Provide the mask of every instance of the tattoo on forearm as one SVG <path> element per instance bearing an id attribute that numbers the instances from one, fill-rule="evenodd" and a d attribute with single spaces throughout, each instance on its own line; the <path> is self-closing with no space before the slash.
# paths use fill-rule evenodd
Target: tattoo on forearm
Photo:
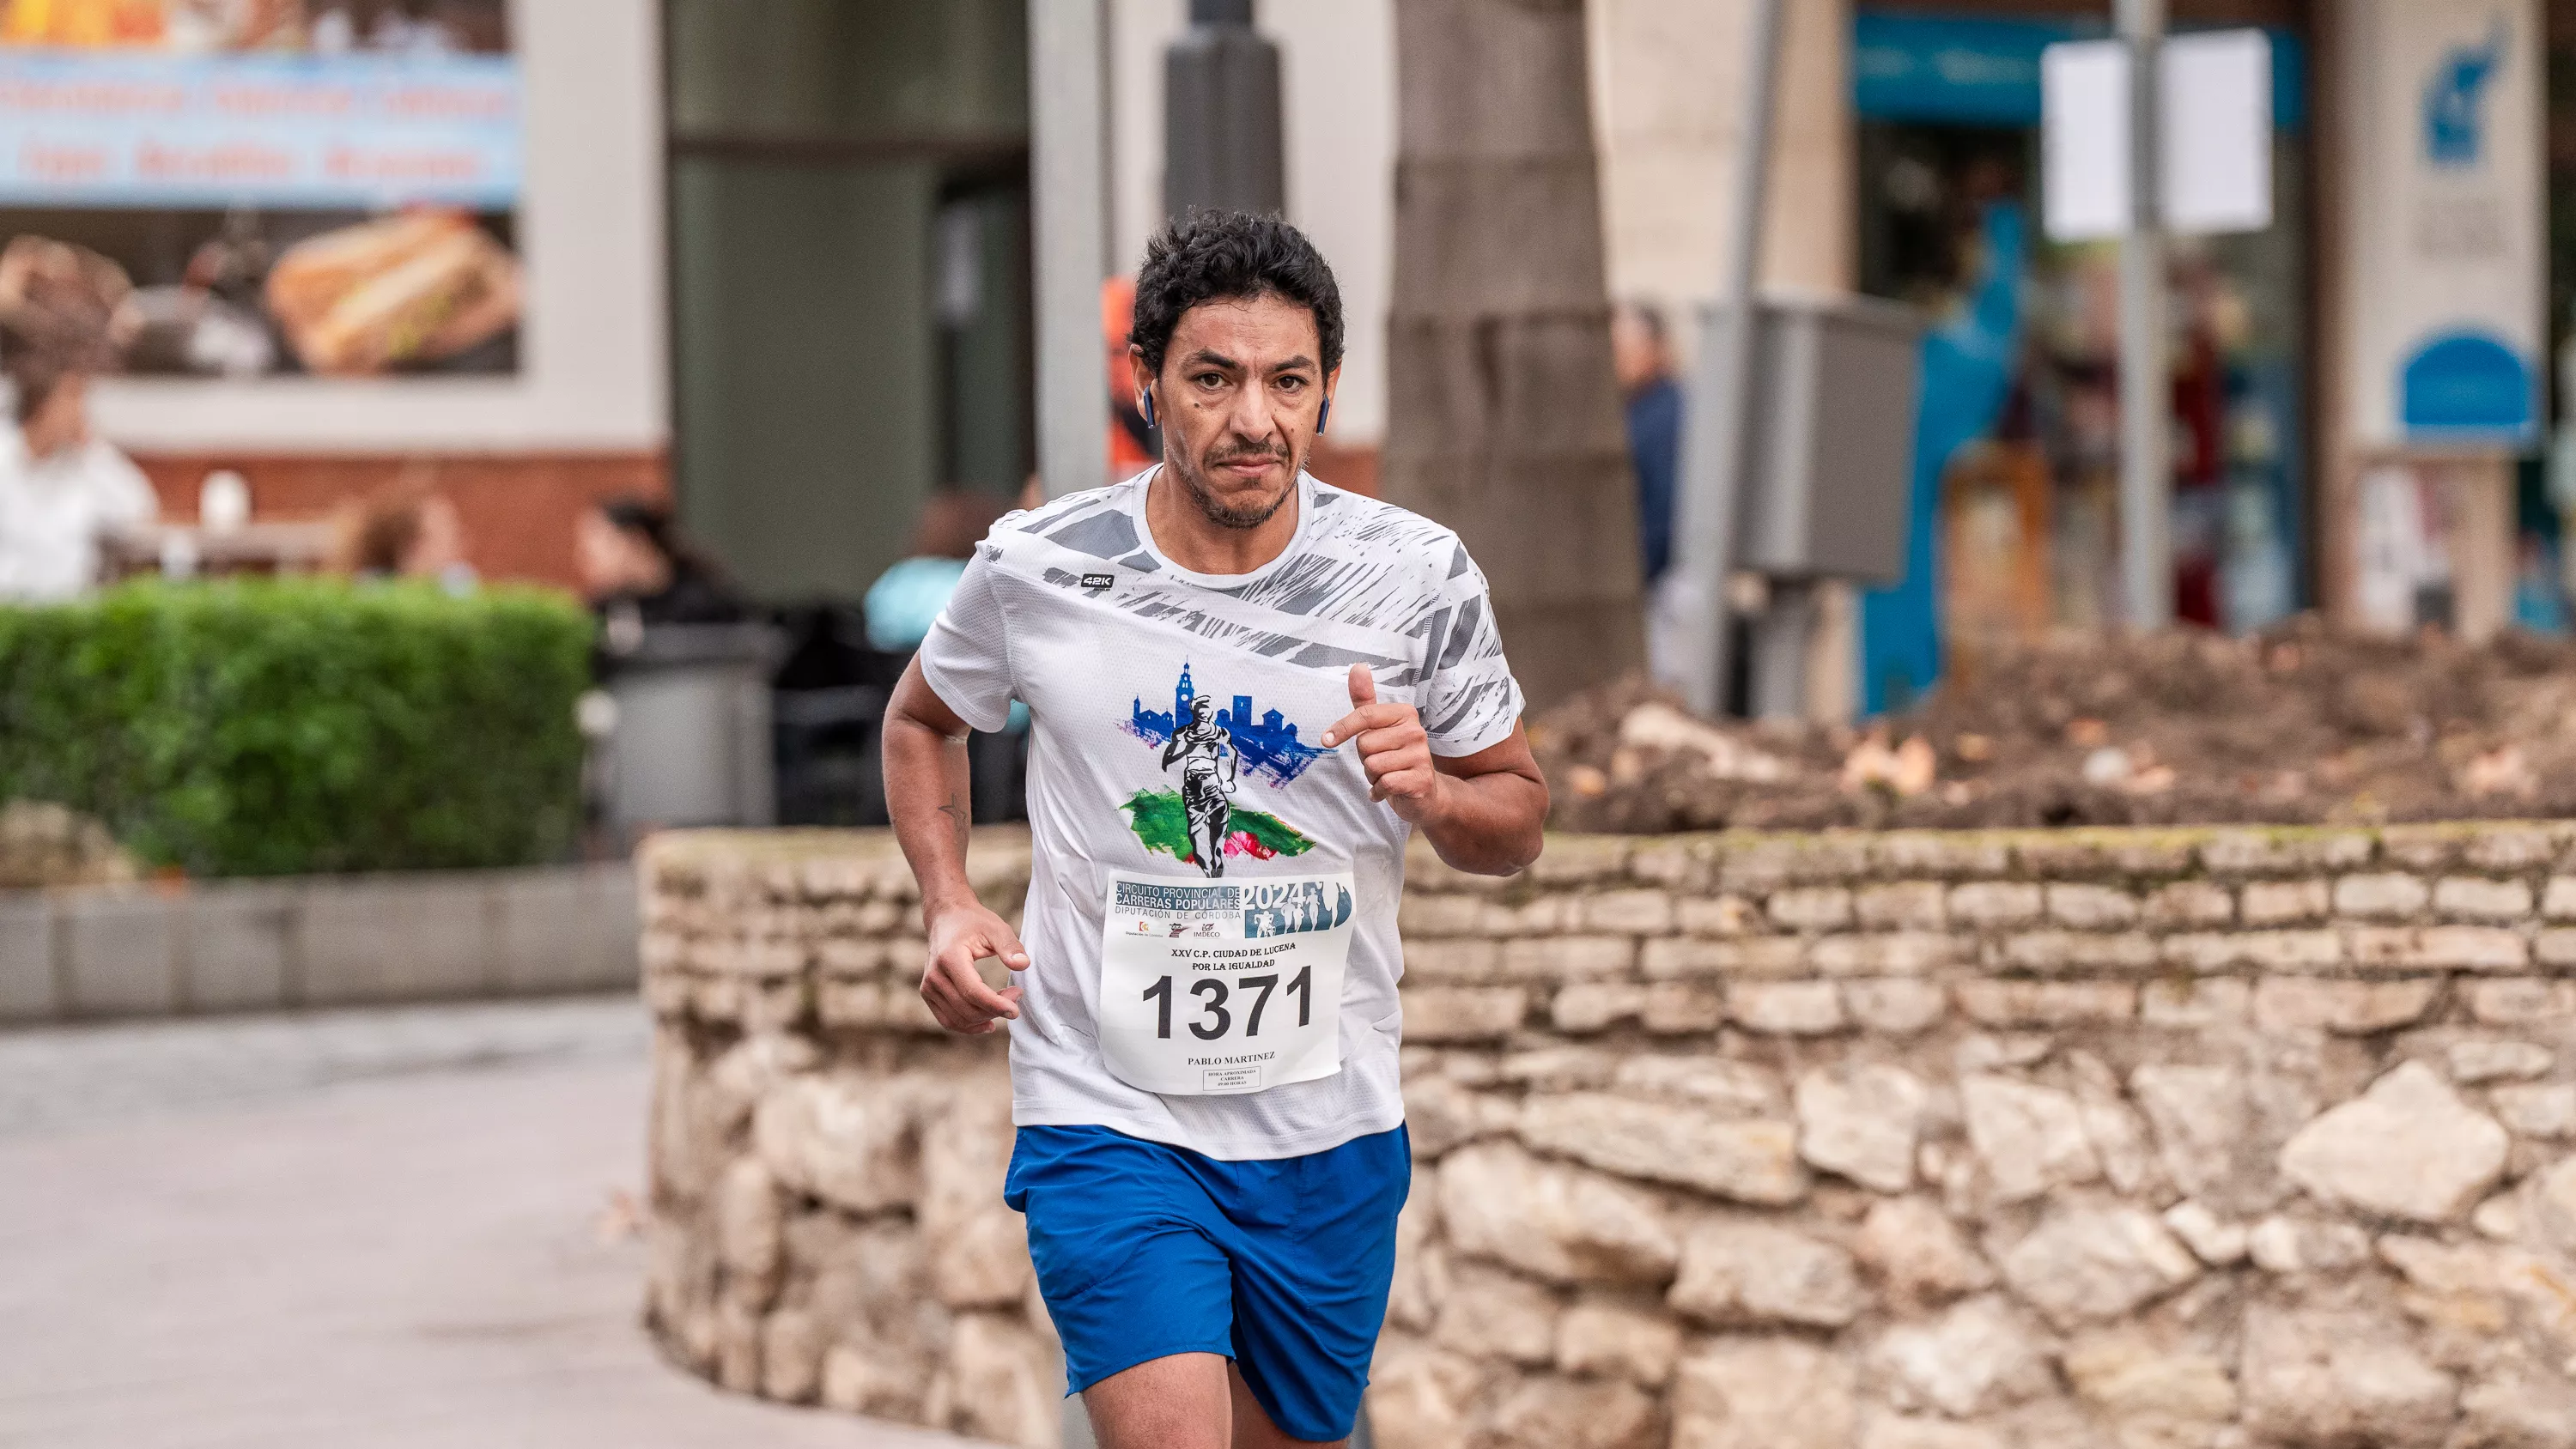
<path id="1" fill-rule="evenodd" d="M 952 832 L 961 855 L 966 848 L 971 820 L 971 811 L 967 797 L 961 792 L 951 796 L 949 802 L 939 807 L 939 812 L 949 818 Z"/>

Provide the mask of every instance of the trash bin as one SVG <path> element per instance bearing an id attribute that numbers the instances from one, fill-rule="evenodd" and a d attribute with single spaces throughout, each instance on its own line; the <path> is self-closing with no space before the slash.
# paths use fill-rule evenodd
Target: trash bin
<path id="1" fill-rule="evenodd" d="M 664 826 L 766 826 L 775 822 L 770 678 L 785 650 L 782 635 L 766 623 L 708 625 L 656 625 L 645 628 L 633 647 L 608 658 L 604 685 L 616 707 L 605 773 L 608 822 L 628 830 Z"/>

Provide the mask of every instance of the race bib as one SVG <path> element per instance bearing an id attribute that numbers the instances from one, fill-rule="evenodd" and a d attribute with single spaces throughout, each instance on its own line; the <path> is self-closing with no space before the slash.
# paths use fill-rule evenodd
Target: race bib
<path id="1" fill-rule="evenodd" d="M 1338 1018 L 1352 933 L 1353 877 L 1342 874 L 1234 881 L 1113 875 L 1108 888 L 1098 1023 L 1104 1058 L 1110 1073 L 1131 1086 L 1162 1095 L 1237 1094 L 1332 1075 L 1340 1069 Z"/>

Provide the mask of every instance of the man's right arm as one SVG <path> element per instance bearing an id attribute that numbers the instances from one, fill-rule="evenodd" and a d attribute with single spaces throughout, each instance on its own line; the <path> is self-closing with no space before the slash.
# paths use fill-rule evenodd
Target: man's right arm
<path id="1" fill-rule="evenodd" d="M 1030 958 L 1009 924 L 982 904 L 969 883 L 965 867 L 971 817 L 966 739 L 970 727 L 928 686 L 917 654 L 898 682 L 884 720 L 883 767 L 890 816 L 897 838 L 920 886 L 929 956 L 919 990 L 934 1016 L 950 1031 L 978 1035 L 996 1030 L 999 1018 L 1017 1019 L 1021 988 L 992 989 L 975 971 L 976 961 L 996 956 L 1014 971 L 1027 969 Z"/>

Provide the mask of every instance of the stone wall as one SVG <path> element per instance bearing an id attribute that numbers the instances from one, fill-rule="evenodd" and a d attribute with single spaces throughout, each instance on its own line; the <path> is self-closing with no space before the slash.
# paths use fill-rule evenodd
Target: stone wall
<path id="1" fill-rule="evenodd" d="M 1418 1169 L 1369 1414 L 1384 1449 L 2196 1449 L 2200 1446 L 2576 1447 L 2576 827 L 2493 825 L 2395 830 L 1556 838 L 1534 871 L 1507 882 L 1454 875 L 1417 851 L 1404 908 L 1407 1098 Z M 731 1386 L 1031 1445 L 1054 1444 L 1060 1382 L 1017 1219 L 997 1202 L 1010 1136 L 1001 1044 L 940 1036 L 911 990 L 921 954 L 911 878 L 882 836 L 702 835 L 658 840 L 644 858 L 646 987 L 657 1015 L 650 1321 L 675 1358 Z M 978 888 L 1016 910 L 1027 848 L 978 835 Z"/>

